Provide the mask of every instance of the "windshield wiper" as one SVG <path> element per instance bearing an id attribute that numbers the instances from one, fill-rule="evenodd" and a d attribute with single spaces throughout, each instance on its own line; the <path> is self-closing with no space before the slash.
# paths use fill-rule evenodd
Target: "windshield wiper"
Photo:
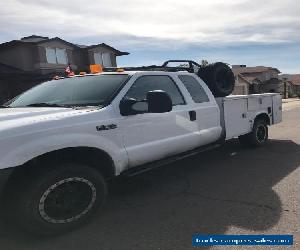
<path id="1" fill-rule="evenodd" d="M 0 105 L 0 108 L 9 108 L 9 106 L 4 105 Z"/>
<path id="2" fill-rule="evenodd" d="M 69 107 L 65 105 L 61 105 L 52 103 L 34 103 L 32 104 L 26 105 L 26 107 L 58 107 L 69 108 Z"/>

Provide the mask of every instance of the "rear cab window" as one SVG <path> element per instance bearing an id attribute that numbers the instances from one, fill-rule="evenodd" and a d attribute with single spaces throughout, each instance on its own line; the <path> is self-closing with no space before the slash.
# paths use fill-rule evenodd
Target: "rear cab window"
<path id="1" fill-rule="evenodd" d="M 189 75 L 179 75 L 178 77 L 181 81 L 190 94 L 192 98 L 195 103 L 203 103 L 208 102 L 210 101 L 208 95 L 200 84 L 193 76 Z"/>

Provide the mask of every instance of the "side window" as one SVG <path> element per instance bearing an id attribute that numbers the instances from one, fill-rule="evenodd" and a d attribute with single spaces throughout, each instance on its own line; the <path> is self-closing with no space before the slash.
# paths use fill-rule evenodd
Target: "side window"
<path id="1" fill-rule="evenodd" d="M 146 96 L 149 91 L 158 90 L 162 90 L 169 94 L 169 95 L 172 100 L 173 106 L 185 104 L 185 102 L 178 88 L 174 82 L 170 77 L 166 76 L 152 76 L 148 75 L 150 76 L 143 76 L 137 79 L 129 90 L 126 95 L 126 98 L 133 98 L 140 101 L 146 99 Z"/>
<path id="2" fill-rule="evenodd" d="M 197 103 L 209 102 L 209 99 L 205 91 L 199 83 L 193 76 L 187 75 L 180 75 L 179 78 L 182 82 L 192 97 L 192 98 L 196 104 Z"/>

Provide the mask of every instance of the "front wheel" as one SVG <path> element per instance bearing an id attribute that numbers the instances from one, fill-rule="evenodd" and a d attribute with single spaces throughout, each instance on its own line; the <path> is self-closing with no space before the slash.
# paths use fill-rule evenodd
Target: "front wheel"
<path id="1" fill-rule="evenodd" d="M 50 235 L 62 233 L 74 229 L 85 222 L 95 213 L 98 208 L 104 204 L 107 193 L 107 187 L 104 179 L 98 171 L 88 166 L 77 164 L 63 164 L 50 168 L 42 169 L 36 168 L 36 171 L 31 170 L 29 176 L 19 176 L 18 186 L 16 180 L 8 198 L 10 212 L 15 222 L 21 227 L 26 230 L 36 234 Z"/>
<path id="2" fill-rule="evenodd" d="M 239 140 L 242 145 L 255 147 L 256 146 L 261 146 L 265 144 L 268 140 L 268 127 L 267 122 L 263 119 L 259 119 L 255 121 L 253 127 L 252 132 L 245 135 L 239 136 Z"/>

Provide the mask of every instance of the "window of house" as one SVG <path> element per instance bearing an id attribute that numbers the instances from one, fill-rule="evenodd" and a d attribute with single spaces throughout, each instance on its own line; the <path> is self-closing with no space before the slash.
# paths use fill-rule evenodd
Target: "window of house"
<path id="1" fill-rule="evenodd" d="M 47 62 L 53 64 L 68 64 L 67 53 L 66 54 L 66 49 L 56 48 L 48 48 L 50 47 L 46 48 L 46 54 Z"/>
<path id="2" fill-rule="evenodd" d="M 178 88 L 175 83 L 170 77 L 166 76 L 143 76 L 139 78 L 138 78 L 132 86 L 127 93 L 125 97 L 128 98 L 133 98 L 139 101 L 145 100 L 146 96 L 149 91 L 158 90 L 162 90 L 166 92 L 170 97 L 172 101 L 173 106 L 185 104 L 185 102 Z M 144 107 L 145 111 L 147 110 L 147 107 Z"/>
<path id="3" fill-rule="evenodd" d="M 205 91 L 199 83 L 193 76 L 187 75 L 180 75 L 179 78 L 182 82 L 190 94 L 194 102 L 197 103 L 209 102 L 209 99 Z"/>
<path id="4" fill-rule="evenodd" d="M 102 53 L 102 59 L 104 68 L 105 67 L 112 67 L 111 57 L 110 53 Z"/>
<path id="5" fill-rule="evenodd" d="M 101 53 L 94 53 L 94 58 L 95 64 L 98 64 L 103 66 L 102 55 Z"/>
<path id="6" fill-rule="evenodd" d="M 52 64 L 56 64 L 57 63 L 56 60 L 56 54 L 55 49 L 51 48 L 46 48 L 46 52 L 47 62 Z"/>
<path id="7" fill-rule="evenodd" d="M 95 52 L 94 54 L 94 58 L 95 64 L 99 64 L 105 67 L 112 67 L 111 55 L 112 54 L 108 53 Z"/>
<path id="8" fill-rule="evenodd" d="M 61 49 L 57 48 L 56 51 L 56 55 L 57 63 L 60 64 L 65 64 L 69 63 L 67 61 L 67 56 L 66 51 L 65 49 Z"/>

